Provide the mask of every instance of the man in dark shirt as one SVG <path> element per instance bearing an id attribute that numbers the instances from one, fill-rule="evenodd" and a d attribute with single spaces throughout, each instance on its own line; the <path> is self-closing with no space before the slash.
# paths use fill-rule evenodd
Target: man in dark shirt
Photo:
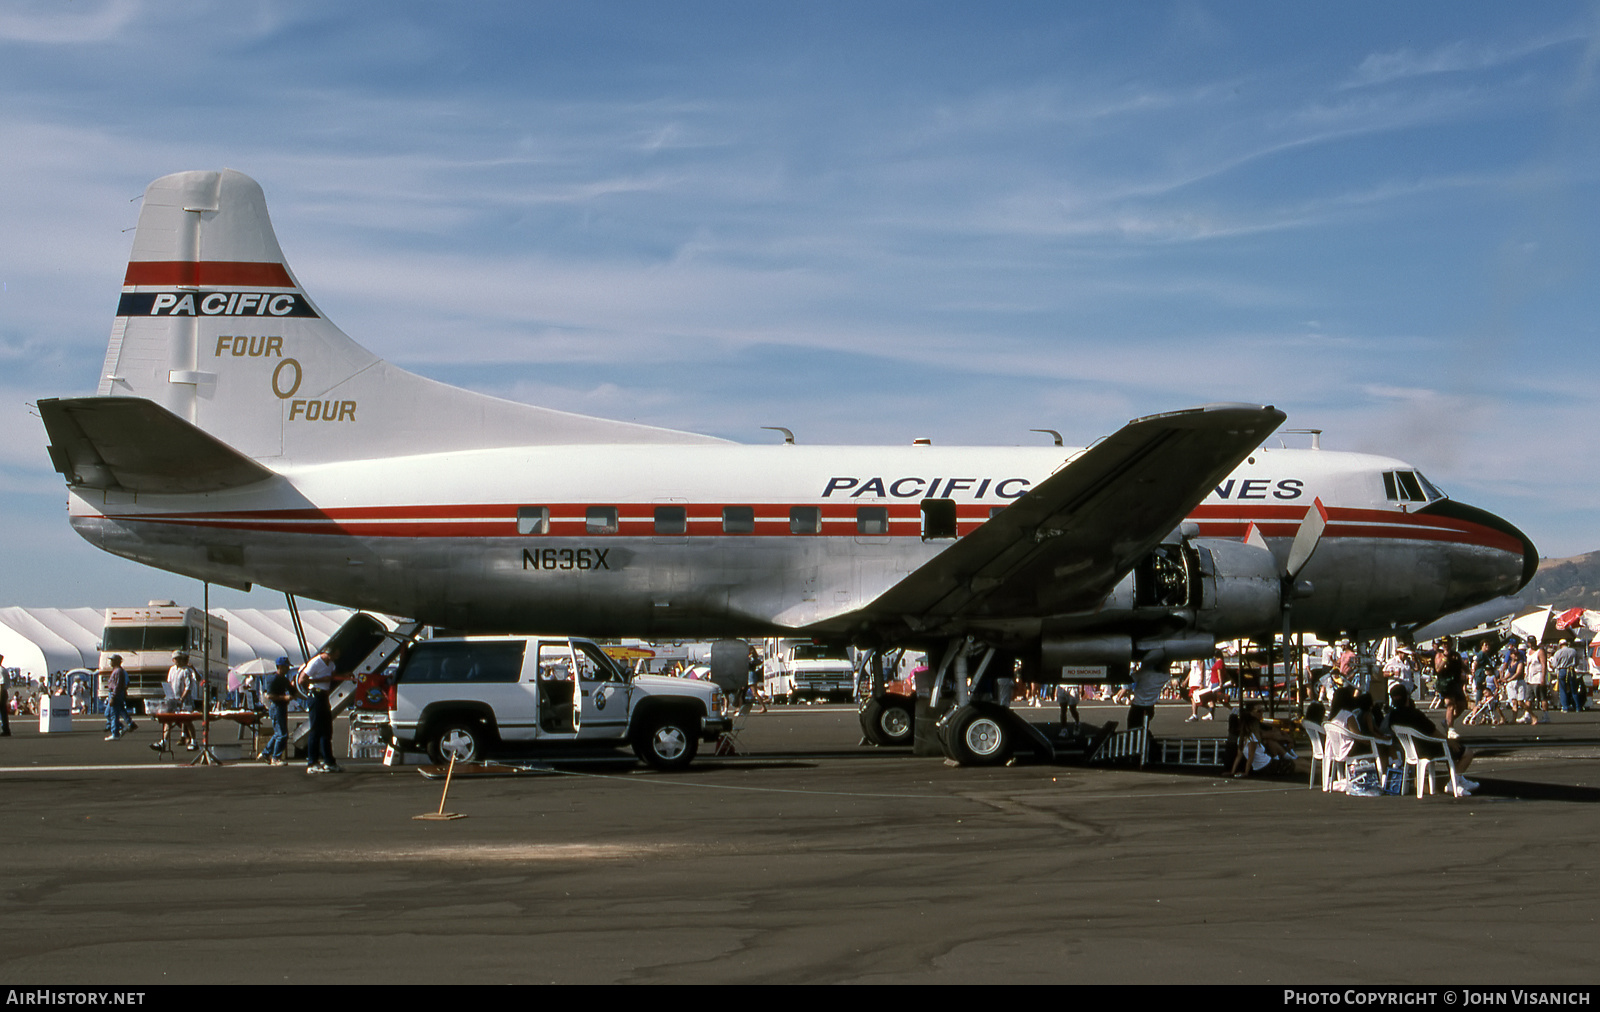
<path id="1" fill-rule="evenodd" d="M 288 740 L 288 705 L 292 698 L 291 682 L 289 677 L 290 663 L 288 657 L 279 657 L 276 662 L 276 670 L 267 679 L 263 695 L 273 726 L 273 732 L 259 757 L 273 766 L 286 766 L 287 759 L 285 752 Z"/>
<path id="2" fill-rule="evenodd" d="M 1436 647 L 1434 658 L 1435 688 L 1443 704 L 1446 730 L 1446 737 L 1455 737 L 1454 723 L 1469 709 L 1465 694 L 1465 678 L 1467 674 L 1463 660 L 1447 636 L 1441 639 Z"/>
<path id="3" fill-rule="evenodd" d="M 122 655 L 113 654 L 108 659 L 111 665 L 106 681 L 106 730 L 105 741 L 118 740 L 124 733 L 137 729 L 137 725 L 129 716 L 127 710 L 127 676 L 122 666 L 123 660 Z"/>

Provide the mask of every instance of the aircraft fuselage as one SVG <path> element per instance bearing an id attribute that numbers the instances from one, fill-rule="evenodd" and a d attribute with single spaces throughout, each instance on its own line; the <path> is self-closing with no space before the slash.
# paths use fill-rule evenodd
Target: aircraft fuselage
<path id="1" fill-rule="evenodd" d="M 489 449 L 285 468 L 278 479 L 207 495 L 152 496 L 82 490 L 73 495 L 72 524 L 89 541 L 120 556 L 224 584 L 259 583 L 347 606 L 405 615 L 457 629 L 658 637 L 760 636 L 807 629 L 841 632 L 829 623 L 868 603 L 1014 501 L 1080 452 L 1056 447 L 610 446 Z M 1293 607 L 1294 628 L 1321 631 L 1372 629 L 1421 622 L 1514 590 L 1522 584 L 1531 547 L 1504 523 L 1438 514 L 1438 503 L 1395 501 L 1406 493 L 1383 476 L 1413 470 L 1399 460 L 1333 451 L 1262 448 L 1190 512 L 1190 539 L 1238 542 L 1255 523 L 1280 561 L 1314 499 L 1329 508 L 1329 527 L 1304 577 L 1315 591 Z M 1010 618 L 1013 631 L 1052 621 L 1086 629 L 1112 621 L 1109 616 L 1054 616 L 1043 610 Z M 928 529 L 923 504 L 930 499 L 952 503 L 955 529 Z M 1219 638 L 1262 632 L 1259 616 L 1219 617 Z"/>

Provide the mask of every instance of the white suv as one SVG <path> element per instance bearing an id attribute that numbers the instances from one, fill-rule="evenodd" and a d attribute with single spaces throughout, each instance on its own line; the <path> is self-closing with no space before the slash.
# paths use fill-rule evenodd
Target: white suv
<path id="1" fill-rule="evenodd" d="M 435 762 L 480 760 L 492 749 L 526 747 L 560 750 L 631 745 L 641 760 L 655 769 L 680 770 L 693 762 L 700 740 L 713 741 L 727 728 L 722 692 L 710 682 L 662 676 L 630 674 L 588 639 L 560 636 L 476 637 L 423 640 L 410 645 L 401 660 L 390 689 L 389 718 L 396 746 L 426 750 Z"/>

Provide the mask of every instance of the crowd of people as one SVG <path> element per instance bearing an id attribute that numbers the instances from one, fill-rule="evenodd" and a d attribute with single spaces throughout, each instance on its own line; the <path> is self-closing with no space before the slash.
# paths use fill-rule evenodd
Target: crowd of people
<path id="1" fill-rule="evenodd" d="M 308 715 L 306 772 L 311 774 L 343 772 L 332 754 L 333 726 L 328 696 L 337 683 L 351 677 L 337 670 L 338 648 L 326 647 L 296 671 L 287 657 L 278 657 L 274 671 L 252 678 L 246 683 L 248 696 L 231 694 L 222 705 L 249 709 L 264 708 L 273 732 L 256 758 L 273 766 L 286 766 L 288 741 L 290 705 L 302 705 Z M 198 748 L 192 720 L 163 719 L 163 715 L 193 714 L 201 705 L 201 680 L 185 650 L 175 650 L 164 686 L 164 699 L 146 704 L 161 726 L 160 735 L 147 746 L 158 753 L 173 751 L 180 746 L 192 752 Z M 128 693 L 129 683 L 121 655 L 111 654 L 104 683 L 106 724 L 105 741 L 117 741 L 140 725 L 133 719 Z"/>
<path id="2" fill-rule="evenodd" d="M 1326 745 L 1335 764 L 1349 760 L 1358 741 L 1371 747 L 1373 772 L 1382 780 L 1404 760 L 1396 728 L 1406 728 L 1436 742 L 1416 739 L 1420 757 L 1443 759 L 1447 750 L 1456 775 L 1450 789 L 1459 796 L 1469 794 L 1479 785 L 1462 775 L 1474 759 L 1471 750 L 1461 743 L 1458 726 L 1470 724 L 1544 723 L 1557 711 L 1576 712 L 1587 709 L 1592 680 L 1588 653 L 1570 637 L 1549 645 L 1514 635 L 1502 641 L 1487 636 L 1468 645 L 1466 654 L 1449 638 L 1438 639 L 1429 650 L 1401 647 L 1380 665 L 1361 663 L 1352 643 L 1329 644 L 1312 673 L 1316 692 L 1306 707 L 1304 720 L 1315 725 L 1330 723 L 1349 734 L 1337 733 Z M 1263 719 L 1259 703 L 1245 703 L 1236 715 L 1234 774 L 1290 773 L 1295 755 L 1292 739 Z M 1190 720 L 1208 719 L 1219 697 L 1215 673 L 1203 674 L 1198 664 L 1189 677 Z M 1429 700 L 1429 708 L 1442 711 L 1442 726 L 1429 717 L 1417 700 Z M 1335 788 L 1368 794 L 1347 781 L 1335 784 Z"/>

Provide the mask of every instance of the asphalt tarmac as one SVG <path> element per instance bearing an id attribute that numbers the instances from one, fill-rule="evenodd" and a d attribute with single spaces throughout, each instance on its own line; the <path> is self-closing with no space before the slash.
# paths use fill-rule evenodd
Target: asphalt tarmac
<path id="1" fill-rule="evenodd" d="M 458 778 L 443 805 L 458 821 L 414 820 L 440 808 L 442 783 L 370 760 L 347 760 L 345 774 L 318 776 L 251 763 L 196 768 L 154 758 L 149 723 L 120 742 L 102 742 L 99 719 L 79 719 L 74 733 L 42 735 L 26 720 L 0 741 L 0 982 L 16 984 L 289 983 L 957 983 L 1590 984 L 1600 980 L 1595 868 L 1600 830 L 1600 749 L 1559 741 L 1600 738 L 1600 714 L 1562 715 L 1544 731 L 1554 745 L 1479 760 L 1477 796 L 1356 798 L 1306 789 L 1305 780 L 1240 780 L 1184 773 L 1032 765 L 977 770 L 861 745 L 851 708 L 794 707 L 753 715 L 742 737 L 748 756 L 702 759 L 684 774 L 660 775 L 621 761 L 504 778 Z M 1161 706 L 1156 733 L 1220 733 L 1219 724 L 1183 724 L 1186 707 Z M 1119 709 L 1086 707 L 1086 720 L 1122 719 Z"/>

